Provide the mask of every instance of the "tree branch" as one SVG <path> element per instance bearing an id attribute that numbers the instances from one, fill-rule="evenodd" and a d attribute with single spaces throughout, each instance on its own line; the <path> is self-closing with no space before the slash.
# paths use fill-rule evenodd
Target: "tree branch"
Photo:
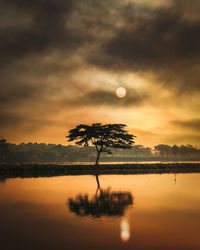
<path id="1" fill-rule="evenodd" d="M 98 147 L 95 142 L 95 145 L 97 153 L 99 153 Z"/>

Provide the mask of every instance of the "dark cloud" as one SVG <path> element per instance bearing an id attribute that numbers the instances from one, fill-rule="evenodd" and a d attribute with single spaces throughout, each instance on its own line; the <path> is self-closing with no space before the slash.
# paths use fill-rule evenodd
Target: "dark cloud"
<path id="1" fill-rule="evenodd" d="M 186 129 L 192 131 L 199 132 L 200 130 L 200 119 L 193 119 L 189 120 L 176 120 L 172 122 L 172 124 L 180 128 Z"/>
<path id="2" fill-rule="evenodd" d="M 181 60 L 185 58 L 189 59 L 198 56 L 200 51 L 199 42 L 200 44 L 200 36 L 199 32 L 200 26 L 200 22 L 190 23 L 182 19 L 179 14 L 176 15 L 169 10 L 159 10 L 155 12 L 149 21 L 149 17 L 141 20 L 137 20 L 138 24 L 135 28 L 133 19 L 133 27 L 130 26 L 121 28 L 116 36 L 105 44 L 105 53 L 113 57 L 114 61 L 118 59 L 121 60 L 121 67 L 134 66 L 140 69 L 147 69 L 153 67 L 159 68 L 164 65 L 164 66 L 174 62 L 176 60 Z"/>
<path id="3" fill-rule="evenodd" d="M 170 97 L 172 101 L 170 105 L 178 105 L 174 100 L 179 100 L 180 93 L 186 95 L 181 98 L 185 104 L 191 96 L 196 99 L 200 89 L 199 78 L 200 48 L 200 21 L 199 14 L 200 6 L 199 1 L 191 0 L 173 0 L 172 4 L 153 6 L 149 0 L 147 5 L 142 1 L 98 0 L 2 0 L 0 4 L 0 14 L 1 18 L 0 29 L 0 99 L 1 103 L 0 110 L 1 128 L 10 127 L 14 124 L 32 129 L 52 125 L 49 117 L 60 112 L 71 112 L 82 107 L 102 106 L 110 108 L 117 107 L 133 107 L 148 104 L 147 109 L 151 106 L 152 100 L 138 84 L 137 91 L 128 83 L 129 88 L 126 97 L 122 99 L 117 98 L 114 91 L 110 93 L 108 83 L 104 83 L 105 88 L 102 87 L 99 79 L 92 85 L 93 78 L 90 79 L 90 70 L 104 71 L 112 79 L 112 74 L 119 76 L 124 73 L 135 72 L 144 76 L 150 73 L 155 77 L 155 85 L 159 84 L 165 88 L 169 88 L 173 93 Z M 177 127 L 188 127 L 192 130 L 198 131 L 198 122 L 194 123 L 174 122 Z M 153 93 L 155 86 L 151 83 L 145 88 Z M 87 71 L 86 79 L 82 79 L 83 68 Z M 191 113 L 198 108 L 191 107 Z M 157 99 L 162 103 L 161 97 Z"/>
<path id="4" fill-rule="evenodd" d="M 200 137 L 198 134 L 190 133 L 189 133 L 182 135 L 184 134 L 179 135 L 173 134 L 167 139 L 166 138 L 166 143 L 172 144 L 170 145 L 176 144 L 180 145 L 183 144 L 188 145 L 186 144 L 196 145 L 194 146 L 199 145 Z"/>
<path id="5" fill-rule="evenodd" d="M 91 107 L 95 106 L 122 107 L 136 106 L 144 104 L 144 102 L 148 100 L 149 97 L 145 94 L 143 93 L 139 93 L 136 91 L 132 89 L 127 89 L 127 95 L 123 98 L 118 98 L 115 93 L 115 89 L 114 91 L 99 90 L 91 91 L 83 95 L 78 97 L 74 100 L 64 100 L 63 103 L 65 105 L 77 106 L 82 107 L 87 106 L 85 107 L 91 106 Z"/>
<path id="6" fill-rule="evenodd" d="M 5 112 L 1 111 L 0 114 L 0 128 L 12 127 L 13 125 L 17 126 L 17 125 L 21 124 L 21 122 L 24 118 L 24 117 L 20 115 L 15 113 Z"/>
<path id="7" fill-rule="evenodd" d="M 0 129 L 5 129 L 9 130 L 10 129 L 12 135 L 16 132 L 20 130 L 26 132 L 34 132 L 44 127 L 49 126 L 55 125 L 55 121 L 47 118 L 46 116 L 46 119 L 43 119 L 43 117 L 33 117 L 27 114 L 22 114 L 11 112 L 0 112 Z M 13 127 L 14 128 L 14 132 L 13 129 Z"/>
<path id="8" fill-rule="evenodd" d="M 194 12 L 195 6 L 199 7 L 199 5 L 195 0 L 190 1 L 190 5 L 185 4 L 185 1 L 175 0 L 170 8 L 162 7 L 154 9 L 143 6 L 136 3 L 124 4 L 120 1 L 95 1 L 87 0 L 74 2 L 71 0 L 53 0 L 39 1 L 11 0 L 9 1 L 3 1 L 1 11 L 11 8 L 23 15 L 29 16 L 31 20 L 29 25 L 25 29 L 22 25 L 19 27 L 12 25 L 0 29 L 0 37 L 1 59 L 3 64 L 27 55 L 31 53 L 46 53 L 53 49 L 57 49 L 65 53 L 72 53 L 87 42 L 90 42 L 90 48 L 87 52 L 91 63 L 101 66 L 107 69 L 112 67 L 116 70 L 125 70 L 129 71 L 138 70 L 158 70 L 163 69 L 170 70 L 170 67 L 175 65 L 178 71 L 183 64 L 183 60 L 187 62 L 187 66 L 191 66 L 191 60 L 199 59 L 200 47 L 199 48 L 200 36 L 199 32 L 200 26 L 200 20 L 190 21 L 184 17 L 190 6 L 191 12 Z"/>
<path id="9" fill-rule="evenodd" d="M 35 86 L 25 84 L 23 85 L 18 85 L 2 89 L 2 90 L 0 93 L 1 106 L 0 109 L 4 109 L 8 106 L 14 107 L 15 105 L 19 105 L 21 102 L 22 104 L 26 101 L 32 100 L 33 98 L 37 99 L 40 95 L 42 93 L 42 89 L 40 89 Z"/>
<path id="10" fill-rule="evenodd" d="M 5 65 L 19 59 L 24 56 L 29 56 L 34 53 L 42 53 L 47 52 L 52 49 L 58 48 L 63 50 L 66 52 L 71 52 L 83 43 L 83 39 L 75 35 L 72 31 L 67 28 L 66 19 L 72 7 L 72 0 L 57 0 L 59 1 L 52 0 L 46 1 L 48 0 L 41 1 L 37 0 L 33 1 L 17 0 L 11 0 L 1 2 L 1 12 L 7 11 L 11 9 L 14 13 L 20 13 L 15 15 L 10 25 L 1 27 L 0 32 L 0 50 L 1 56 L 0 61 L 1 65 Z M 23 15 L 31 20 L 30 24 L 17 26 L 15 24 L 18 20 L 18 15 Z M 28 20 L 25 18 L 24 23 Z"/>
<path id="11" fill-rule="evenodd" d="M 122 24 L 119 28 L 115 28 L 115 35 L 110 39 L 103 41 L 99 51 L 98 50 L 89 58 L 90 62 L 95 64 L 105 69 L 120 71 L 128 71 L 153 72 L 160 82 L 165 82 L 167 87 L 171 87 L 182 92 L 186 91 L 190 92 L 199 89 L 199 69 L 197 66 L 200 61 L 200 19 L 192 21 L 184 17 L 186 12 L 187 14 L 188 9 L 184 9 L 184 1 L 174 1 L 174 4 L 169 8 L 160 8 L 153 10 L 150 8 L 142 11 L 137 9 L 135 5 L 131 5 L 126 9 L 121 12 Z M 198 9 L 199 5 L 195 0 L 189 3 L 193 6 L 191 11 L 195 9 L 195 4 Z"/>
<path id="12" fill-rule="evenodd" d="M 41 1 L 37 0 L 31 1 L 17 0 L 3 1 L 0 2 L 0 14 L 2 18 L 0 25 L 0 72 L 1 76 L 0 83 L 0 96 L 1 104 L 0 109 L 3 110 L 9 107 L 11 112 L 17 107 L 24 106 L 29 102 L 30 109 L 33 108 L 38 101 L 45 103 L 51 97 L 52 92 L 56 93 L 56 84 L 49 84 L 48 80 L 51 76 L 58 77 L 64 73 L 70 74 L 74 69 L 76 62 L 73 61 L 74 52 L 78 49 L 88 40 L 76 32 L 67 25 L 67 21 L 73 9 L 73 1 L 69 0 L 45 0 Z M 58 83 L 57 89 L 60 87 Z"/>

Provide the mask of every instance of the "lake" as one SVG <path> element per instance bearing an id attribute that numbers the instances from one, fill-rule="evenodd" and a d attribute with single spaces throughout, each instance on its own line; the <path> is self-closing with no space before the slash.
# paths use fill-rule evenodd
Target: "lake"
<path id="1" fill-rule="evenodd" d="M 117 249 L 165 250 L 169 249 L 194 250 L 200 249 L 200 174 L 153 174 L 149 175 L 105 175 L 95 176 L 89 175 L 34 178 L 21 178 L 1 179 L 0 186 L 0 241 L 2 250 L 28 250 L 83 249 L 95 249 L 104 250 Z"/>

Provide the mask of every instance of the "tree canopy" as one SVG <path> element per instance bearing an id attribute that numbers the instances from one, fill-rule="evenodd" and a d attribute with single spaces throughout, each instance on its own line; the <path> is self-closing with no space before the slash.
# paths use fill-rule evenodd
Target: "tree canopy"
<path id="1" fill-rule="evenodd" d="M 113 154 L 112 153 L 109 148 L 115 148 L 130 149 L 134 143 L 134 135 L 129 134 L 127 130 L 125 130 L 126 125 L 124 124 L 108 124 L 94 123 L 96 124 L 89 125 L 81 124 L 76 127 L 77 128 L 72 129 L 69 131 L 69 135 L 67 137 L 69 142 L 70 141 L 76 141 L 75 143 L 78 145 L 83 146 L 95 145 L 97 153 L 96 165 L 98 165 L 98 163 L 101 152 L 105 152 L 109 154 Z"/>

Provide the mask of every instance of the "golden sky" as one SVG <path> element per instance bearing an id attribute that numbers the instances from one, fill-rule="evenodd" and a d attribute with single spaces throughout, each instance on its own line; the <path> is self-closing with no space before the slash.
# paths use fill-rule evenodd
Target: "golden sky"
<path id="1" fill-rule="evenodd" d="M 159 0 L 155 1 L 139 0 L 41 0 L 30 1 L 22 0 L 1 0 L 0 5 L 0 76 L 0 98 L 1 102 L 0 111 L 0 136 L 6 137 L 9 142 L 19 143 L 27 141 L 65 144 L 68 130 L 81 123 L 91 124 L 96 122 L 109 123 L 125 123 L 133 134 L 137 136 L 136 143 L 148 146 L 153 146 L 159 143 L 178 144 L 193 144 L 200 147 L 200 85 L 199 81 L 200 63 L 200 1 L 190 0 Z M 127 93 L 124 98 L 117 98 L 116 89 L 121 86 L 125 88 Z"/>

